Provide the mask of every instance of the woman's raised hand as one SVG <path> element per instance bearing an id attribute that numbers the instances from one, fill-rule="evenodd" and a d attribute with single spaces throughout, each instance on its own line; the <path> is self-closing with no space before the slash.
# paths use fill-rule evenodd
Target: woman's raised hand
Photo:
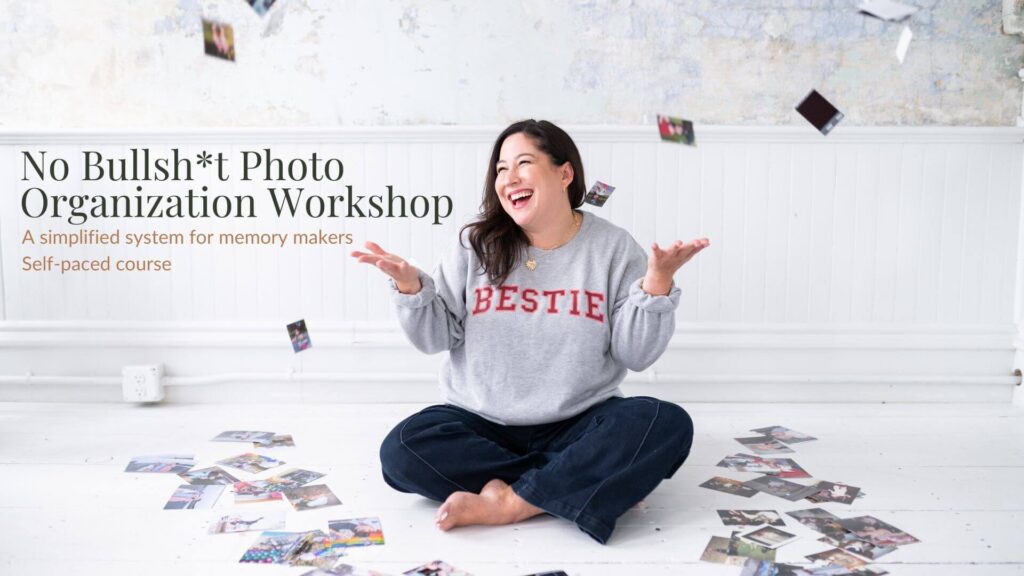
<path id="1" fill-rule="evenodd" d="M 387 252 L 374 242 L 366 241 L 365 246 L 371 252 L 353 251 L 349 254 L 359 262 L 373 265 L 381 270 L 393 279 L 399 292 L 406 294 L 417 294 L 422 288 L 419 278 L 419 270 L 398 256 Z"/>
<path id="2" fill-rule="evenodd" d="M 699 238 L 687 242 L 677 241 L 668 247 L 662 248 L 655 242 L 651 247 L 651 255 L 648 261 L 648 270 L 642 285 L 645 291 L 653 295 L 668 294 L 672 283 L 672 278 L 676 271 L 697 254 L 705 248 L 709 246 L 710 242 L 707 238 Z"/>

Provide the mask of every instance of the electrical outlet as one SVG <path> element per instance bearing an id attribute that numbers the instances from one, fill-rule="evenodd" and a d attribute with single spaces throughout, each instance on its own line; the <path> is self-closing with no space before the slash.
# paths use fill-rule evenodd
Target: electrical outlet
<path id="1" fill-rule="evenodd" d="M 125 366 L 122 370 L 122 389 L 124 402 L 160 402 L 164 397 L 164 393 L 162 380 L 163 376 L 163 364 L 151 365 Z"/>

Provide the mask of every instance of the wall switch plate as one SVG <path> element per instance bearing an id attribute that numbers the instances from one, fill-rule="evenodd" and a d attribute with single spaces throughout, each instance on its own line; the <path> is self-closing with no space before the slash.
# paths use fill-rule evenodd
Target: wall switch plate
<path id="1" fill-rule="evenodd" d="M 164 398 L 163 377 L 163 364 L 151 365 L 125 366 L 122 370 L 122 389 L 124 402 L 159 402 Z"/>

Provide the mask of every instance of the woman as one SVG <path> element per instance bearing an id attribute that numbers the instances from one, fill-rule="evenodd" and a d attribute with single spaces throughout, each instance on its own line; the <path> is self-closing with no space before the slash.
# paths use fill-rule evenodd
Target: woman
<path id="1" fill-rule="evenodd" d="M 430 407 L 404 420 L 387 436 L 380 449 L 384 478 L 390 486 L 442 502 L 435 522 L 444 531 L 459 525 L 516 523 L 544 512 L 569 520 L 602 544 L 611 536 L 617 518 L 675 472 L 688 455 L 693 433 L 691 418 L 677 405 L 647 397 L 623 398 L 618 387 L 628 369 L 644 370 L 662 354 L 674 330 L 674 314 L 681 293 L 671 280 L 681 266 L 708 245 L 708 240 L 678 241 L 664 250 L 653 243 L 650 261 L 629 233 L 594 215 L 578 212 L 586 191 L 580 154 L 568 134 L 549 122 L 528 120 L 512 124 L 499 135 L 491 153 L 480 217 L 463 228 L 458 244 L 443 258 L 433 277 L 368 241 L 369 252 L 352 252 L 359 262 L 375 265 L 389 276 L 400 323 L 415 347 L 426 353 L 448 352 L 441 375 L 445 404 Z"/>

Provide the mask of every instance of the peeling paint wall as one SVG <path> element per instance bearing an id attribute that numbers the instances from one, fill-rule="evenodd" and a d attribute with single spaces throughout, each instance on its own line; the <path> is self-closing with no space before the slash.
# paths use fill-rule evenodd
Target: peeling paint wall
<path id="1" fill-rule="evenodd" d="M 855 0 L 745 0 L 737 3 L 708 0 L 521 0 L 517 2 L 466 0 L 281 0 L 262 18 L 243 0 L 0 0 L 0 126 L 13 128 L 237 126 L 319 126 L 453 124 L 500 124 L 523 117 L 541 117 L 571 124 L 637 124 L 662 111 L 709 125 L 781 125 L 803 123 L 792 107 L 815 87 L 847 114 L 846 125 L 1013 125 L 1020 109 L 1022 50 L 1020 37 L 1001 35 L 1001 0 L 915 0 L 922 10 L 908 20 L 915 36 L 903 66 L 893 54 L 903 24 L 887 23 L 857 13 Z M 203 55 L 201 15 L 234 25 L 237 62 L 219 60 Z"/>

